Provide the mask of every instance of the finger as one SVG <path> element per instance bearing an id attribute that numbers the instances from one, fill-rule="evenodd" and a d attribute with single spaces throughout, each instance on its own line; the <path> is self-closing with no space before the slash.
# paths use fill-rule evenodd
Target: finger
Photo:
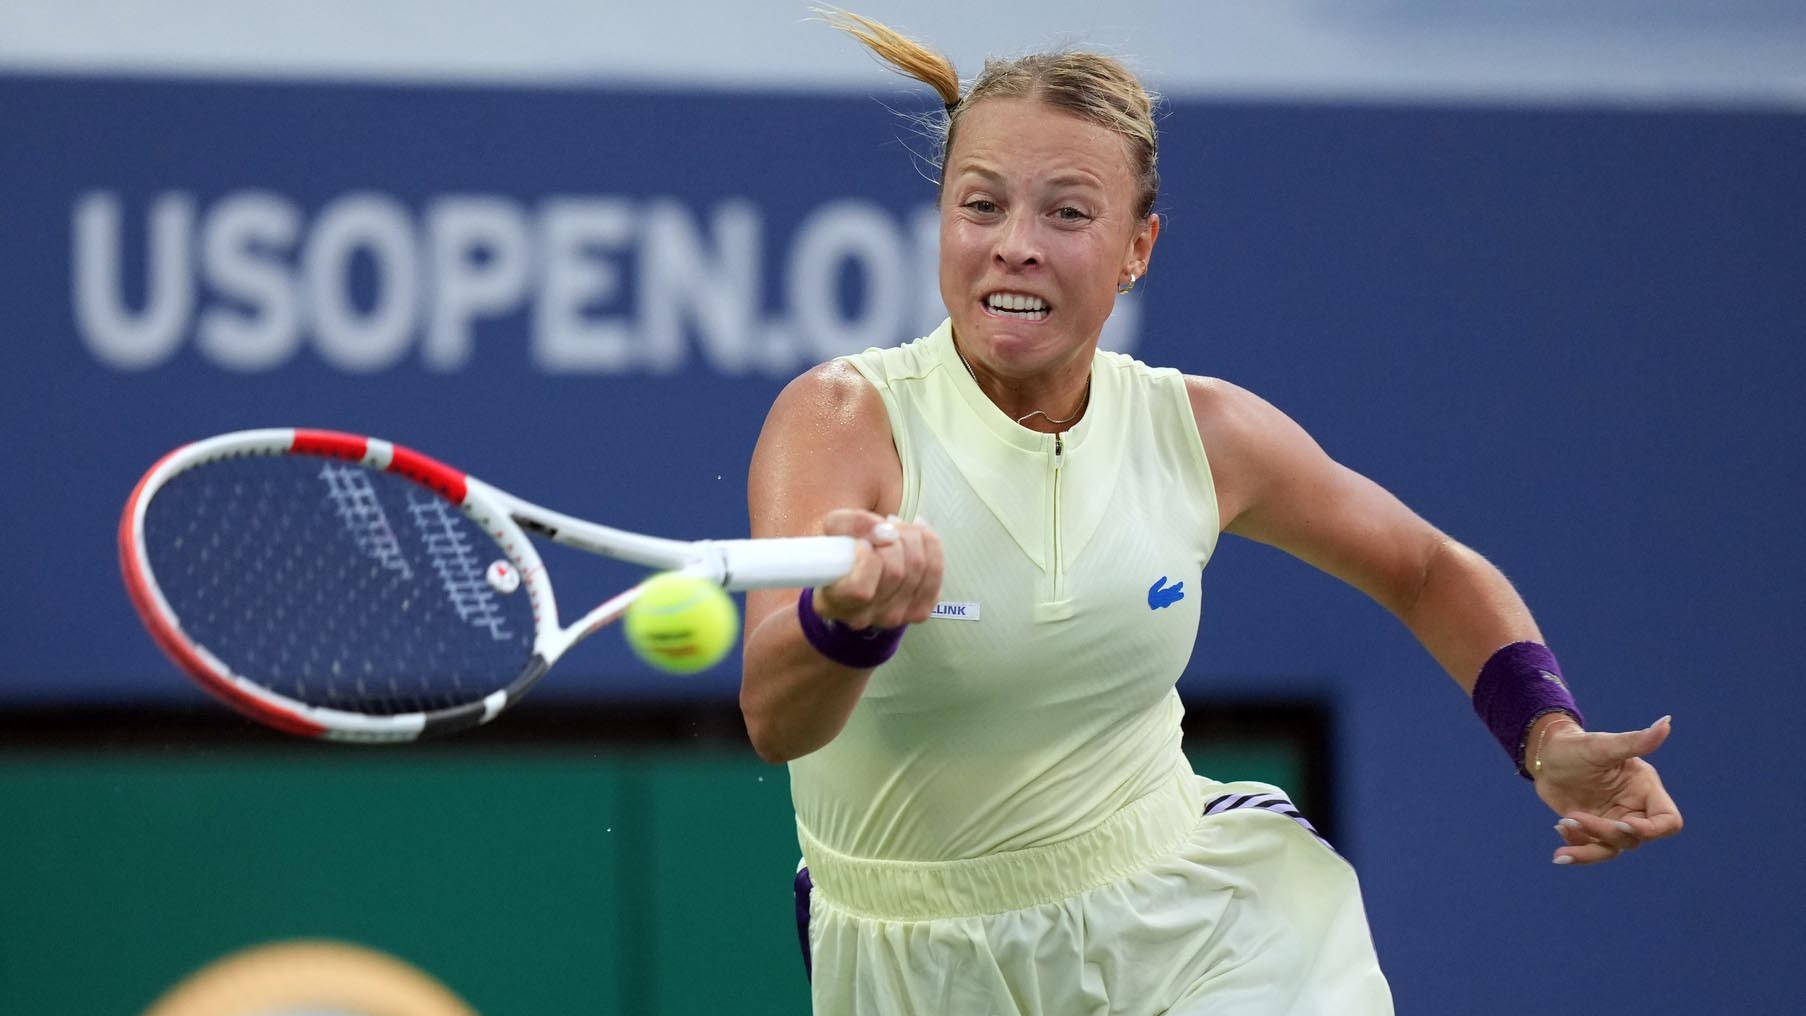
<path id="1" fill-rule="evenodd" d="M 864 580 L 857 591 L 859 595 L 836 601 L 838 613 L 836 619 L 854 629 L 861 630 L 876 626 L 876 618 L 894 589 L 898 568 L 895 559 L 897 553 L 893 544 L 875 546 L 861 542 L 870 556 L 871 564 L 867 573 L 861 576 Z"/>
<path id="2" fill-rule="evenodd" d="M 1615 844 L 1603 841 L 1591 832 L 1577 820 L 1572 818 L 1564 818 L 1553 826 L 1566 846 L 1586 846 L 1595 845 L 1604 846 L 1614 850 L 1622 849 Z"/>
<path id="3" fill-rule="evenodd" d="M 924 565 L 917 593 L 917 606 L 924 618 L 931 615 L 939 596 L 944 567 L 943 549 L 938 534 L 924 523 L 921 528 L 924 556 Z"/>
<path id="4" fill-rule="evenodd" d="M 883 569 L 883 562 L 877 550 L 863 540 L 855 543 L 855 562 L 848 574 L 830 584 L 817 588 L 814 600 L 817 613 L 825 619 L 847 621 L 850 616 L 868 607 L 879 586 Z"/>
<path id="5" fill-rule="evenodd" d="M 1642 842 L 1631 825 L 1621 820 L 1610 820 L 1584 812 L 1571 812 L 1563 818 L 1563 822 L 1573 821 L 1578 824 L 1578 830 L 1593 842 L 1621 850 L 1633 849 Z"/>
<path id="6" fill-rule="evenodd" d="M 1578 846 L 1594 842 L 1592 838 L 1584 832 L 1577 820 L 1563 818 L 1554 825 L 1554 829 L 1562 839 L 1565 845 Z"/>
<path id="7" fill-rule="evenodd" d="M 1559 848 L 1552 859 L 1555 864 L 1583 866 L 1613 859 L 1619 855 L 1620 851 L 1603 844 L 1588 844 L 1579 846 Z"/>
<path id="8" fill-rule="evenodd" d="M 1654 839 L 1673 835 L 1681 831 L 1684 823 L 1678 807 L 1662 785 L 1653 767 L 1644 762 L 1639 764 L 1647 770 L 1648 787 L 1645 791 L 1644 816 L 1626 816 L 1625 821 L 1631 824 L 1643 839 Z"/>
<path id="9" fill-rule="evenodd" d="M 897 542 L 900 537 L 898 525 L 899 520 L 894 514 L 887 517 L 872 528 L 865 538 L 875 546 L 883 546 Z"/>
<path id="10" fill-rule="evenodd" d="M 913 613 L 925 557 L 920 530 L 912 526 L 900 526 L 896 541 L 881 549 L 887 564 L 885 583 L 878 602 L 874 604 L 873 623 L 881 627 L 896 627 L 917 619 Z"/>
<path id="11" fill-rule="evenodd" d="M 1680 816 L 1677 812 L 1645 818 L 1638 816 L 1626 816 L 1624 821 L 1632 826 L 1640 840 L 1646 841 L 1668 837 L 1680 832 L 1683 823 Z"/>
<path id="12" fill-rule="evenodd" d="M 886 524 L 888 520 L 883 516 L 867 510 L 846 508 L 829 511 L 820 522 L 821 530 L 824 535 L 841 535 L 870 540 L 875 530 Z M 879 539 L 870 541 L 876 543 L 886 541 Z"/>
<path id="13" fill-rule="evenodd" d="M 940 559 L 938 537 L 924 525 L 918 523 L 903 526 L 902 532 L 910 547 L 907 560 L 908 571 L 903 586 L 897 591 L 897 604 L 902 613 L 901 623 L 918 623 L 926 621 L 931 617 L 938 589 Z"/>
<path id="14" fill-rule="evenodd" d="M 1609 762 L 1618 762 L 1643 756 L 1656 750 L 1665 740 L 1671 728 L 1671 718 L 1665 716 L 1649 727 L 1642 730 L 1619 733 L 1598 733 L 1593 735 L 1589 746 L 1600 761 Z"/>
<path id="15" fill-rule="evenodd" d="M 824 535 L 844 535 L 855 537 L 855 565 L 847 576 L 817 590 L 817 612 L 826 619 L 840 621 L 856 628 L 870 627 L 874 603 L 881 599 L 885 589 L 886 556 L 879 550 L 896 539 L 894 520 L 865 509 L 834 509 L 823 516 L 820 526 Z"/>
<path id="16" fill-rule="evenodd" d="M 908 543 L 907 570 L 896 593 L 893 608 L 896 624 L 924 623 L 929 618 L 932 604 L 923 605 L 921 591 L 927 567 L 927 553 L 922 536 L 919 531 L 911 531 L 906 536 Z"/>
<path id="17" fill-rule="evenodd" d="M 902 543 L 896 515 L 887 515 L 869 529 L 865 539 L 874 549 L 882 565 L 882 570 L 869 604 L 850 624 L 861 629 L 876 627 L 896 627 L 891 619 L 897 587 L 907 573 L 907 547 Z"/>

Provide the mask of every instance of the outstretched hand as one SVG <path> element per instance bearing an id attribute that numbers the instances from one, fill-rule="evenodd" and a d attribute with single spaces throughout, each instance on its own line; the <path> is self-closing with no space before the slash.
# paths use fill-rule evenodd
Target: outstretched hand
<path id="1" fill-rule="evenodd" d="M 1550 728 L 1539 733 L 1530 766 L 1537 795 L 1562 817 L 1555 827 L 1566 845 L 1556 850 L 1553 863 L 1583 865 L 1609 860 L 1648 841 L 1676 834 L 1684 824 L 1677 807 L 1664 788 L 1655 768 L 1641 757 L 1652 753 L 1669 737 L 1671 718 L 1664 717 L 1644 730 L 1619 733 L 1588 732 L 1563 715 L 1552 720 Z"/>

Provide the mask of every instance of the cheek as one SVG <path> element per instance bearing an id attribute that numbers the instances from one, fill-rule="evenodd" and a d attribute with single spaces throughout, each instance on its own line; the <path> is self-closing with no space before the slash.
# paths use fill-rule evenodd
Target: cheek
<path id="1" fill-rule="evenodd" d="M 1087 302 L 1103 301 L 1109 303 L 1109 294 L 1114 291 L 1117 262 L 1096 242 L 1076 241 L 1065 253 L 1059 264 L 1064 267 L 1063 276 L 1064 287 L 1072 294 Z"/>
<path id="2" fill-rule="evenodd" d="M 968 260 L 978 252 L 979 238 L 975 230 L 967 223 L 954 219 L 942 219 L 939 235 L 940 255 L 943 261 Z"/>
<path id="3" fill-rule="evenodd" d="M 939 278 L 943 292 L 958 287 L 981 272 L 985 263 L 986 251 L 973 230 L 958 222 L 943 222 L 939 237 Z"/>

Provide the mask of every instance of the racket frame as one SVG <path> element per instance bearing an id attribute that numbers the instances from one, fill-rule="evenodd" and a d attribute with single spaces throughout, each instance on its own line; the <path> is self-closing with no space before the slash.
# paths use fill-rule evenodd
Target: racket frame
<path id="1" fill-rule="evenodd" d="M 290 428 L 268 428 L 227 433 L 187 444 L 162 457 L 139 481 L 123 511 L 118 536 L 122 572 L 131 601 L 158 646 L 203 688 L 250 718 L 293 734 L 333 740 L 372 743 L 406 741 L 486 723 L 522 697 L 569 648 L 621 616 L 640 594 L 642 582 L 604 601 L 570 624 L 561 626 L 555 592 L 529 532 L 559 543 L 660 571 L 678 571 L 712 581 L 729 590 L 823 585 L 847 574 L 854 560 L 854 541 L 844 536 L 682 541 L 626 531 L 556 512 L 515 496 L 412 449 L 380 439 L 336 431 Z M 143 538 L 144 515 L 158 490 L 172 478 L 204 464 L 227 458 L 282 455 L 341 460 L 403 477 L 449 501 L 486 532 L 519 573 L 520 585 L 513 595 L 527 595 L 536 630 L 526 667 L 506 686 L 477 701 L 430 712 L 378 715 L 312 705 L 283 695 L 239 674 L 186 634 L 155 579 Z"/>

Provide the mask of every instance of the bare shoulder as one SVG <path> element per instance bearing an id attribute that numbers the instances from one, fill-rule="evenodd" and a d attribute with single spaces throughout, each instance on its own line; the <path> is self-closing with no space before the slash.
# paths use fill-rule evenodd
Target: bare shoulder
<path id="1" fill-rule="evenodd" d="M 748 483 L 749 508 L 754 536 L 809 534 L 826 511 L 849 507 L 894 510 L 902 477 L 883 401 L 874 386 L 850 364 L 837 360 L 819 365 L 790 381 L 772 404 L 755 447 Z"/>
<path id="2" fill-rule="evenodd" d="M 1205 436 L 1208 451 L 1211 436 L 1232 440 L 1245 431 L 1258 428 L 1259 418 L 1266 414 L 1278 414 L 1277 410 L 1254 393 L 1222 379 L 1195 375 L 1184 375 L 1189 400 L 1201 434 Z"/>
<path id="3" fill-rule="evenodd" d="M 801 416 L 819 423 L 844 425 L 884 418 L 882 401 L 873 385 L 852 365 L 842 360 L 833 360 L 818 365 L 789 382 L 775 401 L 767 422 L 768 428 L 773 418 L 783 421 L 793 416 Z"/>
<path id="4" fill-rule="evenodd" d="M 1283 445 L 1287 430 L 1295 432 L 1298 439 L 1309 440 L 1288 417 L 1257 395 L 1233 383 L 1217 378 L 1185 375 L 1185 383 L 1188 397 L 1212 473 L 1222 524 L 1229 529 L 1260 496 L 1279 449 L 1272 446 L 1277 439 Z"/>

